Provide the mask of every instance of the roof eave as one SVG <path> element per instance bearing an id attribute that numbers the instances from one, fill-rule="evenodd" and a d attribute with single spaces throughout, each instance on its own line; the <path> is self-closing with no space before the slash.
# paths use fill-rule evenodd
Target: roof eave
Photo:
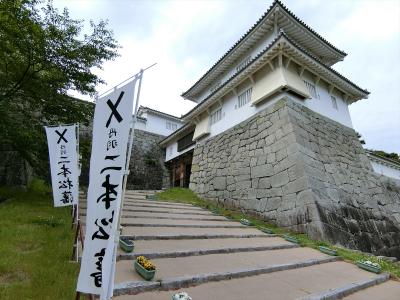
<path id="1" fill-rule="evenodd" d="M 188 123 L 186 123 L 186 124 L 166 137 L 162 140 L 159 143 L 160 146 L 166 146 L 170 141 L 174 139 L 174 137 L 176 137 L 180 135 L 178 134 L 182 134 L 186 131 L 188 131 L 195 125 Z"/>
<path id="2" fill-rule="evenodd" d="M 274 13 L 275 8 L 278 6 L 283 9 L 284 12 L 304 29 L 308 31 L 336 54 L 339 61 L 343 60 L 347 53 L 337 48 L 330 43 L 310 27 L 308 26 L 286 7 L 283 3 L 278 0 L 274 0 L 274 1 L 268 9 L 250 29 L 228 50 L 210 69 L 185 92 L 180 95 L 185 99 L 196 102 L 194 99 L 198 92 L 192 93 L 199 86 L 201 82 L 205 80 L 207 76 L 211 74 L 218 66 L 222 64 L 225 59 L 230 55 L 231 55 L 234 50 L 239 48 L 242 43 L 248 38 L 249 38 L 252 33 L 256 31 L 259 26 L 267 19 L 268 19 L 270 14 Z"/>
<path id="3" fill-rule="evenodd" d="M 249 65 L 238 73 L 236 73 L 231 77 L 223 84 L 216 90 L 200 103 L 189 112 L 182 116 L 182 120 L 186 122 L 190 121 L 190 120 L 198 109 L 202 106 L 205 108 L 214 103 L 212 103 L 207 106 L 205 103 L 220 92 L 222 95 L 227 91 L 221 93 L 227 85 L 229 83 L 247 70 L 248 71 L 250 67 L 265 56 L 279 43 L 282 38 L 287 42 L 307 56 L 312 59 L 331 72 L 341 80 L 347 83 L 354 91 L 354 93 L 350 93 L 350 97 L 348 100 L 349 103 L 353 103 L 362 99 L 368 98 L 369 92 L 360 88 L 346 78 L 345 77 L 321 62 L 292 41 L 282 32 L 280 34 L 273 42 L 257 55 Z M 203 109 L 202 109 L 195 114 L 203 112 Z"/>

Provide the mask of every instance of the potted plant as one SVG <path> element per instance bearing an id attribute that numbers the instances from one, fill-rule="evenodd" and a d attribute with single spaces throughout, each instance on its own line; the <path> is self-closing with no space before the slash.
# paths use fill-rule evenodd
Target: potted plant
<path id="1" fill-rule="evenodd" d="M 149 260 L 143 256 L 138 256 L 134 263 L 135 270 L 146 280 L 150 280 L 154 277 L 156 270 L 156 268 L 154 264 Z"/>
<path id="2" fill-rule="evenodd" d="M 337 251 L 328 247 L 323 246 L 319 246 L 319 250 L 324 253 L 332 256 L 337 256 Z"/>
<path id="3" fill-rule="evenodd" d="M 178 293 L 177 293 L 172 296 L 172 300 L 192 300 L 192 298 L 185 292 L 180 292 Z"/>
<path id="4" fill-rule="evenodd" d="M 240 218 L 240 223 L 247 226 L 252 226 L 253 224 L 250 220 L 243 218 L 241 220 Z"/>
<path id="5" fill-rule="evenodd" d="M 363 269 L 377 274 L 381 272 L 381 267 L 378 263 L 374 263 L 368 260 L 366 261 L 357 261 L 357 266 Z"/>
<path id="6" fill-rule="evenodd" d="M 133 241 L 126 238 L 120 238 L 119 241 L 120 248 L 125 252 L 129 253 L 133 251 L 134 247 L 134 243 Z"/>
<path id="7" fill-rule="evenodd" d="M 214 214 L 219 215 L 219 210 L 216 208 L 214 208 L 210 211 Z"/>
<path id="8" fill-rule="evenodd" d="M 151 200 L 156 200 L 157 198 L 158 197 L 154 194 L 150 194 L 152 195 L 146 195 L 146 199 Z"/>
<path id="9" fill-rule="evenodd" d="M 285 240 L 289 241 L 290 242 L 298 244 L 299 242 L 297 238 L 293 236 L 287 235 L 287 234 L 283 236 Z"/>
<path id="10" fill-rule="evenodd" d="M 270 234 L 274 234 L 274 231 L 272 229 L 262 226 L 261 225 L 258 229 L 265 233 Z"/>

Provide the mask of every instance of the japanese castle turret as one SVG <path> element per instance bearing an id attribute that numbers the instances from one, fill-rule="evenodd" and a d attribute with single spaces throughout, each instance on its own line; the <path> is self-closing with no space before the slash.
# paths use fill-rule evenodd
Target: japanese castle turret
<path id="1" fill-rule="evenodd" d="M 274 1 L 267 11 L 199 80 L 182 95 L 186 99 L 194 101 L 197 105 L 182 118 L 187 124 L 163 140 L 161 144 L 166 150 L 166 162 L 171 171 L 170 180 L 172 185 L 188 186 L 202 197 L 215 201 L 224 206 L 241 210 L 292 230 L 308 233 L 312 237 L 379 254 L 400 257 L 400 205 L 397 199 L 400 194 L 400 185 L 374 173 L 370 162 L 353 129 L 348 106 L 368 97 L 369 92 L 334 70 L 331 66 L 344 60 L 346 53 L 334 46 L 299 19 L 279 1 Z"/>

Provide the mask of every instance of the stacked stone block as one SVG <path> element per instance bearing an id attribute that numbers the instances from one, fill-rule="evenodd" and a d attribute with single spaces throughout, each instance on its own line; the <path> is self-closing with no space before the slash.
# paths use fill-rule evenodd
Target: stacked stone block
<path id="1" fill-rule="evenodd" d="M 381 178 L 374 173 L 367 157 L 357 138 L 355 131 L 316 113 L 289 99 L 282 99 L 272 106 L 229 130 L 207 140 L 198 142 L 194 151 L 190 188 L 205 198 L 217 201 L 226 207 L 239 209 L 286 228 L 301 232 L 306 232 L 314 238 L 327 240 L 365 251 L 400 257 L 400 185 Z"/>
<path id="2" fill-rule="evenodd" d="M 129 189 L 144 190 L 160 190 L 163 186 L 163 180 L 168 172 L 164 164 L 164 160 L 165 154 L 163 149 L 159 145 L 160 141 L 166 137 L 141 130 L 135 129 L 135 134 L 130 163 L 130 175 L 128 176 L 127 187 Z"/>

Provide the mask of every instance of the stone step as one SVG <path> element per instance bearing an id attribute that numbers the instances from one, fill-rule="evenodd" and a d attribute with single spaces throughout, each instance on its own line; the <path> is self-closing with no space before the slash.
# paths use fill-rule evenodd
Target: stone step
<path id="1" fill-rule="evenodd" d="M 125 212 L 127 213 L 123 213 L 122 217 L 129 219 L 132 218 L 144 218 L 148 219 L 173 220 L 188 220 L 209 221 L 216 221 L 235 222 L 234 220 L 230 220 L 222 216 L 210 215 L 188 215 L 166 214 L 157 214 L 145 213 Z"/>
<path id="2" fill-rule="evenodd" d="M 145 194 L 125 194 L 124 198 L 125 200 L 129 199 L 136 200 L 145 200 L 147 199 L 147 195 Z"/>
<path id="3" fill-rule="evenodd" d="M 156 209 L 156 208 L 172 210 L 176 209 L 179 210 L 198 211 L 208 211 L 201 208 L 193 206 L 186 207 L 178 206 L 167 205 L 157 204 L 148 204 L 124 203 L 124 209 L 125 207 L 134 208 L 132 207 L 141 208 L 147 208 Z"/>
<path id="4" fill-rule="evenodd" d="M 202 208 L 190 205 L 170 204 L 171 203 L 166 204 L 160 203 L 144 202 L 132 201 L 124 201 L 124 206 L 129 206 L 148 207 L 159 207 L 166 208 L 171 209 L 169 208 L 186 209 L 191 209 L 204 210 Z"/>
<path id="5" fill-rule="evenodd" d="M 140 235 L 124 234 L 121 236 L 133 240 L 189 240 L 194 239 L 199 240 L 206 239 L 208 240 L 213 239 L 236 238 L 244 239 L 247 238 L 264 238 L 275 237 L 275 234 L 263 234 L 265 233 L 258 234 L 249 234 L 183 234 L 151 235 Z"/>
<path id="6" fill-rule="evenodd" d="M 255 235 L 262 236 L 266 234 L 256 229 L 251 227 L 235 228 L 202 228 L 168 227 L 124 227 L 122 231 L 123 235 L 134 236 L 152 236 L 157 237 L 154 239 L 162 239 L 163 237 L 178 236 L 190 236 L 196 238 L 198 235 L 202 238 L 208 238 L 208 236 L 226 236 L 249 235 Z"/>
<path id="7" fill-rule="evenodd" d="M 207 216 L 191 215 L 176 215 L 174 214 L 170 216 L 168 214 L 156 215 L 155 216 L 148 213 L 141 213 L 143 214 L 136 213 L 130 214 L 124 213 L 121 218 L 132 219 L 139 219 L 146 218 L 144 219 L 175 220 L 183 220 L 204 221 L 216 221 L 235 222 L 234 220 L 230 220 L 224 217 L 220 216 L 206 215 Z M 86 216 L 86 212 L 84 213 L 80 213 L 80 216 Z"/>
<path id="8" fill-rule="evenodd" d="M 235 221 L 224 219 L 226 220 L 213 220 L 205 219 L 207 220 L 195 219 L 171 219 L 165 218 L 161 219 L 155 218 L 143 218 L 138 217 L 134 218 L 130 217 L 121 217 L 121 225 L 129 227 L 179 227 L 202 228 L 246 228 L 246 226 L 239 223 Z M 81 214 L 80 221 L 85 224 L 86 219 L 86 215 Z"/>
<path id="9" fill-rule="evenodd" d="M 125 203 L 149 204 L 155 204 L 170 205 L 175 206 L 190 207 L 194 207 L 193 205 L 184 203 L 174 202 L 159 201 L 153 200 L 139 200 L 125 199 L 124 202 Z"/>
<path id="10" fill-rule="evenodd" d="M 140 223 L 128 222 L 130 223 L 121 222 L 121 226 L 126 227 L 148 227 L 167 228 L 165 227 L 174 228 L 206 228 L 210 229 L 227 228 L 243 228 L 247 227 L 239 223 L 235 223 L 227 225 L 223 225 L 217 224 L 218 225 L 210 224 L 176 224 L 154 223 Z"/>
<path id="11" fill-rule="evenodd" d="M 334 289 L 330 289 L 322 292 L 309 295 L 298 300 L 311 300 L 330 299 L 334 300 L 335 299 L 340 299 L 345 296 L 350 295 L 353 293 L 381 283 L 387 281 L 390 277 L 390 275 L 386 273 L 387 274 L 382 274 L 377 276 L 376 278 L 372 278 L 361 280 L 357 282 L 348 283 L 342 286 L 338 287 Z"/>
<path id="12" fill-rule="evenodd" d="M 211 214 L 189 214 L 183 213 L 185 214 L 170 213 L 172 214 L 164 213 L 145 212 L 127 211 L 122 211 L 122 217 L 129 218 L 142 218 L 159 219 L 182 220 L 202 220 L 219 221 L 217 220 L 225 221 L 229 221 L 234 222 L 234 220 L 230 220 L 223 216 Z M 82 210 L 84 211 L 80 211 L 80 215 L 86 215 L 86 210 Z"/>
<path id="13" fill-rule="evenodd" d="M 191 211 L 183 210 L 184 211 L 176 210 L 172 211 L 164 210 L 156 209 L 158 210 L 150 209 L 138 209 L 124 208 L 123 210 L 123 214 L 127 213 L 131 214 L 142 213 L 148 214 L 165 215 L 177 215 L 184 216 L 182 215 L 193 216 L 207 216 L 211 217 L 218 216 L 208 211 L 203 211 L 199 212 L 195 211 Z M 86 206 L 81 206 L 79 210 L 81 214 L 86 214 Z"/>
<path id="14" fill-rule="evenodd" d="M 161 285 L 161 289 L 174 289 L 209 282 L 256 275 L 297 268 L 335 261 L 338 261 L 338 257 L 330 257 L 322 254 L 314 250 L 305 248 L 296 248 L 292 249 L 285 249 L 265 251 L 232 253 L 226 254 L 215 254 L 200 256 L 152 259 L 157 268 L 157 272 L 153 282 Z M 115 282 L 116 282 L 114 294 L 134 293 L 141 292 L 142 287 L 140 283 L 144 280 L 135 272 L 132 266 L 132 261 L 121 260 L 117 262 Z M 150 288 L 153 289 L 158 287 L 156 285 Z"/>
<path id="15" fill-rule="evenodd" d="M 298 245 L 288 242 L 281 238 L 276 237 L 272 237 L 268 239 L 264 238 L 249 238 L 245 240 L 239 238 L 217 239 L 191 240 L 143 240 L 135 241 L 134 253 L 126 253 L 119 249 L 118 254 L 118 259 L 134 259 L 138 256 L 143 255 L 151 259 L 156 258 L 178 257 L 200 255 L 225 253 L 246 252 L 271 250 L 292 248 L 299 247 Z"/>
<path id="16" fill-rule="evenodd" d="M 127 194 L 152 194 L 157 193 L 162 191 L 160 190 L 134 190 L 126 189 L 125 192 Z"/>
<path id="17" fill-rule="evenodd" d="M 191 219 L 187 220 L 177 219 L 168 219 L 146 218 L 132 218 L 122 217 L 121 223 L 130 224 L 129 226 L 151 225 L 163 225 L 167 226 L 172 225 L 178 226 L 182 225 L 190 225 L 195 226 L 199 225 L 210 226 L 218 226 L 220 227 L 225 226 L 234 228 L 235 227 L 241 228 L 246 226 L 236 221 L 228 220 L 204 220 L 194 219 L 196 220 Z"/>
<path id="18" fill-rule="evenodd" d="M 196 212 L 198 211 L 193 211 L 174 209 L 175 210 L 155 209 L 141 209 L 135 208 L 137 209 L 128 208 L 124 207 L 123 212 L 143 212 L 147 213 L 164 214 L 171 214 L 190 215 L 197 215 L 204 216 L 202 215 L 210 216 L 214 216 L 216 215 L 212 213 L 209 211 L 205 211 L 207 210 Z"/>
<path id="19" fill-rule="evenodd" d="M 215 282 L 210 282 L 192 287 L 186 287 L 182 289 L 194 299 L 242 300 L 269 299 L 298 299 L 309 295 L 321 293 L 328 290 L 340 288 L 348 283 L 377 278 L 379 276 L 360 270 L 354 265 L 343 262 L 333 262 L 271 273 L 241 278 L 237 278 Z M 141 299 L 152 300 L 158 300 L 171 299 L 172 295 L 178 291 L 158 291 L 148 292 L 137 295 L 123 295 L 115 298 L 119 300 L 137 300 Z M 392 300 L 400 298 L 385 298 L 386 293 L 382 291 L 377 296 L 362 298 L 350 298 L 355 296 L 359 293 L 380 287 L 389 283 L 387 282 L 380 285 L 372 287 L 343 299 L 350 300 L 363 299 Z M 161 288 L 162 282 L 159 286 L 153 288 Z"/>
<path id="20" fill-rule="evenodd" d="M 362 290 L 356 292 L 343 298 L 343 300 L 362 300 L 368 299 L 391 300 L 396 300 L 400 299 L 400 281 L 396 281 L 390 280 L 380 284 L 372 286 Z"/>

